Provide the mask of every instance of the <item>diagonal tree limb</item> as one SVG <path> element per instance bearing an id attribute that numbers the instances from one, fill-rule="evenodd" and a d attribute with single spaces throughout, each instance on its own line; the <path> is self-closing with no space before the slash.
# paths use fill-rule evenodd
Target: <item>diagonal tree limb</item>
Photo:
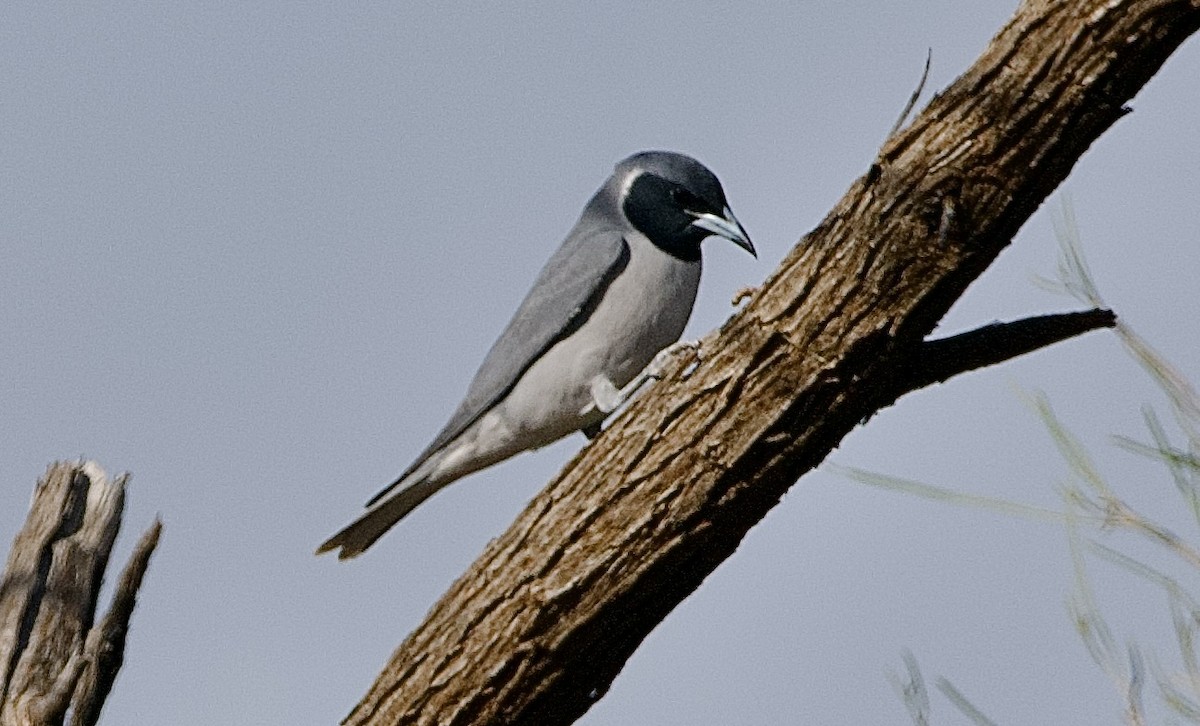
<path id="1" fill-rule="evenodd" d="M 1200 23 L 1200 0 L 1025 0 L 972 67 L 934 98 L 912 123 L 887 141 L 872 166 L 715 337 L 702 362 L 686 372 L 680 362 L 573 460 L 456 582 L 400 647 L 345 724 L 567 724 L 600 698 L 643 638 L 720 564 L 800 476 L 816 466 L 850 430 L 896 397 L 896 384 L 937 322 L 1102 133 L 1126 113 L 1127 103 Z"/>

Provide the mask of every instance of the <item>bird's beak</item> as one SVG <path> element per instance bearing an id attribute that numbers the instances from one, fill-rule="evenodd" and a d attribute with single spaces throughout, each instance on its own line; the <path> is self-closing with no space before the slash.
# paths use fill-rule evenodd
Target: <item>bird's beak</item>
<path id="1" fill-rule="evenodd" d="M 723 211 L 723 217 L 712 213 L 699 213 L 691 212 L 696 218 L 691 225 L 726 239 L 732 242 L 748 252 L 753 256 L 757 257 L 756 251 L 745 230 L 727 205 Z"/>

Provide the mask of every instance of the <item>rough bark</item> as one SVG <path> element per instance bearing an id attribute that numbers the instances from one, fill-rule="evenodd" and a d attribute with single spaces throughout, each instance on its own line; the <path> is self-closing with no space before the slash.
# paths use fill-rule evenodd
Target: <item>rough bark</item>
<path id="1" fill-rule="evenodd" d="M 100 624 L 93 626 L 99 591 L 123 513 L 126 475 L 110 482 L 100 467 L 92 462 L 54 463 L 37 484 L 27 521 L 15 538 L 0 587 L 0 726 L 56 726 L 68 722 L 74 726 L 93 726 L 122 661 L 126 632 L 138 589 L 162 527 L 157 521 L 143 536 L 119 580 L 112 607 Z"/>
<path id="2" fill-rule="evenodd" d="M 573 722 L 601 697 L 641 640 L 720 563 L 801 475 L 816 466 L 850 430 L 908 391 L 1113 321 L 1102 311 L 990 327 L 945 341 L 924 340 L 949 307 L 1004 247 L 1094 140 L 1128 111 L 1124 105 L 1200 23 L 1200 0 L 1031 0 L 1024 2 L 971 68 L 933 99 L 912 124 L 886 141 L 875 162 L 731 320 L 705 342 L 700 362 L 679 362 L 561 473 L 450 589 L 400 647 L 345 724 L 563 724 Z"/>

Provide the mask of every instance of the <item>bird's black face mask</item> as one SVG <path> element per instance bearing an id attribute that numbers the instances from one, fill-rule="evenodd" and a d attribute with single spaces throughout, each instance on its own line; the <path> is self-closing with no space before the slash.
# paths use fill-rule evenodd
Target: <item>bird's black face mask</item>
<path id="1" fill-rule="evenodd" d="M 701 255 L 700 243 L 712 233 L 695 226 L 696 214 L 706 212 L 720 213 L 721 206 L 714 210 L 706 208 L 711 206 L 692 193 L 675 183 L 649 173 L 642 173 L 632 182 L 624 200 L 623 211 L 630 223 L 657 246 L 675 257 L 688 261 L 698 261 Z"/>

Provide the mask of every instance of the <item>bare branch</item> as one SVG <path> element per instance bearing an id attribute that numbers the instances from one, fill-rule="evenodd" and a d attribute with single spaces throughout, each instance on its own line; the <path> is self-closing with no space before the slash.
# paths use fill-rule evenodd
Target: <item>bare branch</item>
<path id="1" fill-rule="evenodd" d="M 75 689 L 72 704 L 72 726 L 94 726 L 99 719 L 101 709 L 123 664 L 125 642 L 136 601 L 150 558 L 157 546 L 162 528 L 161 520 L 156 520 L 140 538 L 121 575 L 108 612 L 98 626 L 94 627 L 88 635 L 84 651 L 88 665 Z"/>
<path id="2" fill-rule="evenodd" d="M 928 49 L 922 74 L 916 87 L 912 93 L 901 113 L 887 135 L 889 138 L 902 128 L 904 124 L 913 110 L 923 91 L 926 83 L 931 66 L 932 54 L 932 48 Z"/>
<path id="3" fill-rule="evenodd" d="M 1006 323 L 996 322 L 978 329 L 946 338 L 928 341 L 916 349 L 911 374 L 903 380 L 900 395 L 942 382 L 961 373 L 997 364 L 1084 333 L 1101 328 L 1112 328 L 1116 326 L 1116 316 L 1110 310 L 1096 310 L 1039 316 Z"/>

